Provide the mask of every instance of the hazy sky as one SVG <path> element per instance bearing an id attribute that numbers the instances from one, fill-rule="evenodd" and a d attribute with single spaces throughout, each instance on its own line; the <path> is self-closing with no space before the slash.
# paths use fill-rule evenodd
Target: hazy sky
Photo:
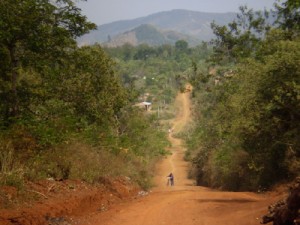
<path id="1" fill-rule="evenodd" d="M 100 25 L 120 20 L 132 19 L 140 17 L 145 16 L 158 12 L 164 11 L 168 11 L 174 9 L 185 9 L 203 12 L 238 12 L 239 6 L 244 5 L 257 10 L 266 8 L 269 9 L 273 6 L 275 0 L 87 0 L 87 2 L 76 0 L 79 1 L 78 6 L 82 9 L 82 13 L 88 17 L 90 21 Z"/>

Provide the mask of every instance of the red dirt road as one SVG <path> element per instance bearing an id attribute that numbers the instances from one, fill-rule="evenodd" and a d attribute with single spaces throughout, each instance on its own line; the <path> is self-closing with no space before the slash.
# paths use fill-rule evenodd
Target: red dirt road
<path id="1" fill-rule="evenodd" d="M 174 137 L 176 133 L 180 132 L 190 120 L 190 91 L 178 95 L 176 100 L 177 112 L 176 118 L 172 121 L 173 131 L 169 135 L 169 139 L 172 145 L 168 150 L 172 153 L 158 164 L 156 170 L 156 175 L 154 180 L 156 185 L 150 193 L 144 197 L 137 196 L 139 189 L 126 178 L 104 179 L 97 187 L 78 181 L 67 180 L 63 181 L 45 180 L 37 183 L 33 183 L 27 187 L 28 194 L 32 194 L 39 199 L 35 202 L 18 205 L 14 208 L 0 208 L 0 225 L 119 225 L 163 225 L 167 224 L 178 225 L 250 225 L 259 225 L 260 217 L 267 212 L 267 206 L 283 197 L 281 193 L 268 193 L 260 194 L 241 192 L 224 192 L 194 185 L 194 181 L 187 178 L 188 163 L 183 160 L 185 149 L 182 140 Z M 10 186 L 0 190 L 0 206 L 5 205 L 5 201 L 12 202 L 17 191 Z M 167 175 L 171 172 L 175 175 L 175 186 L 167 186 Z"/>
<path id="2" fill-rule="evenodd" d="M 173 154 L 166 158 L 157 167 L 157 175 L 155 179 L 156 186 L 149 195 L 132 202 L 117 205 L 107 211 L 96 214 L 76 224 L 87 225 L 160 225 L 170 224 L 175 225 L 235 225 L 239 224 L 246 225 L 256 225 L 260 223 L 260 217 L 267 212 L 267 206 L 282 196 L 275 194 L 260 194 L 241 192 L 223 192 L 201 187 L 194 186 L 194 181 L 187 178 L 187 164 L 183 159 L 185 149 L 182 144 L 182 140 L 174 138 L 170 133 L 169 138 L 172 144 L 170 150 Z M 176 102 L 179 110 L 177 116 L 173 122 L 173 133 L 176 133 L 183 129 L 190 117 L 190 112 L 189 91 L 178 95 Z M 166 185 L 167 180 L 166 176 L 172 171 L 175 178 L 175 186 L 171 187 Z"/>

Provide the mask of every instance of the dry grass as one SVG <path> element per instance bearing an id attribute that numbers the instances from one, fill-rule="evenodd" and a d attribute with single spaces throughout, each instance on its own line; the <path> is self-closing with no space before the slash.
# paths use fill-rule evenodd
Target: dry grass
<path id="1" fill-rule="evenodd" d="M 67 145 L 63 145 L 42 154 L 34 160 L 34 162 L 30 167 L 26 174 L 28 179 L 33 180 L 51 178 L 58 180 L 65 179 L 77 179 L 92 183 L 98 182 L 100 177 L 110 177 L 127 176 L 145 188 L 151 185 L 150 184 L 149 173 L 148 173 L 151 163 L 146 162 L 131 154 L 123 151 L 117 154 L 112 153 L 105 149 L 97 148 L 81 142 L 74 142 Z"/>
<path id="2" fill-rule="evenodd" d="M 24 176 L 25 171 L 23 166 L 20 163 L 17 158 L 15 154 L 14 149 L 10 141 L 1 140 L 0 149 L 0 185 L 7 185 L 19 187 L 19 188 L 23 186 Z"/>

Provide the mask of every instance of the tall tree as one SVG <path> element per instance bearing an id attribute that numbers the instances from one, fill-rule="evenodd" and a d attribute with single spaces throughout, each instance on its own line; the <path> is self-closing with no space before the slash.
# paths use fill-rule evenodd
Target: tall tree
<path id="1" fill-rule="evenodd" d="M 242 14 L 238 16 L 238 20 L 231 23 L 227 26 L 212 25 L 217 37 L 215 44 L 214 62 L 225 71 L 231 69 L 230 73 L 223 73 L 220 82 L 212 87 L 209 93 L 201 92 L 196 94 L 200 106 L 197 110 L 199 121 L 189 145 L 198 151 L 194 158 L 198 181 L 206 184 L 235 190 L 242 189 L 256 189 L 260 186 L 269 186 L 283 179 L 291 179 L 299 175 L 300 167 L 299 137 L 297 135 L 300 129 L 299 98 L 300 71 L 299 62 L 300 53 L 299 42 L 299 16 L 300 0 L 286 0 L 285 2 L 276 6 L 279 26 L 271 28 L 264 22 L 264 17 L 257 16 L 252 10 L 242 10 Z M 193 69 L 194 75 L 198 70 L 194 64 Z M 195 82 L 201 77 L 196 77 Z M 218 70 L 220 74 L 224 71 Z"/>
<path id="2" fill-rule="evenodd" d="M 278 2 L 275 6 L 277 10 L 278 14 L 277 24 L 278 22 L 280 26 L 280 27 L 290 32 L 294 35 L 300 36 L 299 35 L 300 29 L 300 0 L 288 0 L 285 2 L 281 4 L 279 0 L 278 1 Z"/>
<path id="3" fill-rule="evenodd" d="M 0 119 L 6 121 L 20 116 L 21 104 L 20 99 L 23 86 L 20 78 L 26 76 L 26 73 L 22 72 L 24 69 L 29 68 L 39 71 L 43 69 L 45 61 L 52 62 L 53 66 L 65 52 L 76 46 L 75 38 L 82 35 L 95 28 L 95 24 L 88 22 L 85 16 L 81 15 L 80 9 L 76 7 L 72 0 L 58 0 L 54 1 L 48 0 L 1 0 L 0 5 L 0 65 L 4 65 L 0 72 L 1 88 L 1 115 L 6 115 Z"/>
<path id="4" fill-rule="evenodd" d="M 225 63 L 235 62 L 239 61 L 239 59 L 248 57 L 255 52 L 260 40 L 264 37 L 265 33 L 271 28 L 267 21 L 269 14 L 268 12 L 256 12 L 252 10 L 254 9 L 249 9 L 245 6 L 240 6 L 240 14 L 237 15 L 237 19 L 230 23 L 226 26 L 219 26 L 214 22 L 210 25 L 217 38 L 211 42 L 214 44 L 214 53 L 212 59 L 214 63 Z"/>
<path id="5" fill-rule="evenodd" d="M 177 42 L 176 40 L 175 46 L 176 50 L 183 52 L 186 52 L 188 48 L 188 42 L 187 42 L 184 40 L 178 40 Z"/>

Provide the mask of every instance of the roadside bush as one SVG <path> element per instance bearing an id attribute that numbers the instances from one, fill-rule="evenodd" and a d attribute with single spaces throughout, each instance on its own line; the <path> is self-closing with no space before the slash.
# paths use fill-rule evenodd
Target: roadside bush
<path id="1" fill-rule="evenodd" d="M 100 176 L 103 176 L 103 165 L 99 163 L 100 156 L 91 146 L 77 142 L 72 143 L 62 144 L 55 148 L 42 152 L 36 157 L 31 161 L 30 171 L 28 171 L 28 178 L 34 180 L 38 179 L 53 178 L 58 180 L 71 179 L 81 179 L 86 181 L 92 183 Z M 104 162 L 108 158 L 103 158 Z"/>
<path id="2" fill-rule="evenodd" d="M 150 181 L 151 179 L 149 164 L 142 161 L 137 157 L 131 153 L 122 151 L 117 154 L 110 152 L 105 149 L 74 141 L 74 143 L 64 144 L 54 149 L 42 153 L 32 161 L 32 164 L 27 174 L 27 178 L 34 180 L 49 178 L 60 180 L 69 179 L 79 179 L 91 183 L 97 183 L 100 177 L 110 177 L 127 176 L 139 184 L 144 188 L 149 188 L 151 185 Z"/>
<path id="3" fill-rule="evenodd" d="M 13 186 L 20 188 L 23 186 L 24 182 L 24 174 L 25 172 L 23 167 L 19 162 L 14 151 L 14 149 L 10 141 L 7 141 L 0 138 L 0 143 L 1 141 L 0 148 L 0 185 L 4 185 Z"/>

